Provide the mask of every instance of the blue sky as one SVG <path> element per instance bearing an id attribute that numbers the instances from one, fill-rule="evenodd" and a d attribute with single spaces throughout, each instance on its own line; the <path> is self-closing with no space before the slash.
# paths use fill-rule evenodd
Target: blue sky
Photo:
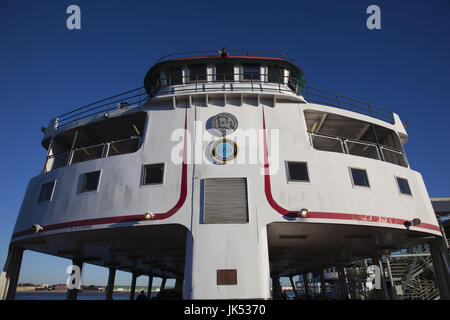
<path id="1" fill-rule="evenodd" d="M 2 0 L 0 4 L 0 93 L 2 113 L 0 120 L 4 132 L 0 137 L 2 152 L 0 163 L 3 173 L 0 194 L 2 222 L 0 226 L 0 266 L 5 264 L 8 245 L 14 225 L 29 179 L 40 172 L 46 152 L 40 145 L 42 134 L 39 129 L 57 115 L 86 104 L 142 85 L 145 73 L 156 60 L 167 53 L 196 50 L 213 50 L 226 46 L 230 49 L 241 49 L 283 52 L 292 57 L 305 73 L 307 84 L 371 102 L 399 114 L 402 120 L 409 122 L 408 132 L 410 139 L 405 148 L 411 167 L 422 173 L 430 196 L 450 196 L 449 142 L 450 98 L 449 82 L 450 68 L 450 4 L 449 0 L 413 1 L 318 0 L 314 1 L 197 1 L 40 1 Z M 68 260 L 27 252 L 24 258 L 19 282 L 65 283 Z M 66 25 L 66 9 L 71 3 L 81 7 L 81 30 L 67 30 Z M 376 3 L 381 9 L 381 30 L 367 30 L 366 25 L 366 7 Z M 85 266 L 85 283 L 103 284 L 107 281 L 106 269 Z M 132 276 L 120 272 L 115 283 L 128 284 Z"/>

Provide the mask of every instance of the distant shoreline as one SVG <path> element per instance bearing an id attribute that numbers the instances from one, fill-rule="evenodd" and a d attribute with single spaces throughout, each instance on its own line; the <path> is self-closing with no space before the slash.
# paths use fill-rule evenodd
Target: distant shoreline
<path id="1" fill-rule="evenodd" d="M 50 293 L 58 293 L 67 292 L 67 290 L 38 290 L 28 289 L 20 290 L 19 287 L 18 287 L 16 292 L 21 293 L 43 293 L 41 292 Z M 115 289 L 112 291 L 115 293 L 129 293 L 131 290 L 128 288 L 121 289 L 123 290 Z M 101 293 L 105 293 L 105 291 L 103 290 L 81 290 L 78 292 Z M 150 291 L 153 293 L 157 293 L 160 291 L 159 288 L 154 288 Z M 136 288 L 135 292 L 138 293 L 142 290 L 147 291 L 146 289 Z M 173 289 L 173 287 L 168 287 L 164 289 Z"/>

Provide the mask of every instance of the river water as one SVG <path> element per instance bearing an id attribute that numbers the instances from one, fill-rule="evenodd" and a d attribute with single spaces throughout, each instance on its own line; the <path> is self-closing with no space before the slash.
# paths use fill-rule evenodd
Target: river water
<path id="1" fill-rule="evenodd" d="M 66 292 L 56 292 L 40 291 L 35 292 L 17 292 L 15 298 L 17 300 L 66 300 Z M 78 300 L 105 300 L 105 292 L 78 292 Z M 129 300 L 129 292 L 114 292 L 113 297 L 114 300 Z M 156 293 L 152 293 L 152 297 L 156 297 Z M 136 296 L 139 294 L 136 292 Z"/>

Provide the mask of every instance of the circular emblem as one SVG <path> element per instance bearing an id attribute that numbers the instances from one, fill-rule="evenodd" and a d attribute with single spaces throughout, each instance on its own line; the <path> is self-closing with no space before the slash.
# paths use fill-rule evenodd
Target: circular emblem
<path id="1" fill-rule="evenodd" d="M 210 123 L 211 128 L 217 130 L 224 136 L 231 133 L 235 131 L 238 125 L 238 122 L 235 116 L 229 113 L 220 113 L 211 118 Z"/>
<path id="2" fill-rule="evenodd" d="M 237 154 L 237 146 L 235 142 L 224 138 L 219 140 L 215 141 L 211 148 L 211 154 L 214 160 L 215 160 L 220 163 L 224 163 L 235 158 Z"/>

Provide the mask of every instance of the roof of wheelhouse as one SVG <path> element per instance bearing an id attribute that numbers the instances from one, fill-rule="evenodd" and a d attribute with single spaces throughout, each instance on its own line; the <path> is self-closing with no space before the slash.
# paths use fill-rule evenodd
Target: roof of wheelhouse
<path id="1" fill-rule="evenodd" d="M 170 66 L 181 66 L 207 63 L 205 64 L 224 63 L 259 63 L 269 65 L 278 65 L 291 71 L 292 75 L 303 83 L 305 79 L 303 71 L 291 61 L 289 61 L 287 56 L 283 54 L 269 53 L 261 53 L 255 52 L 255 55 L 250 55 L 250 52 L 243 52 L 246 54 L 232 54 L 225 48 L 221 49 L 223 50 L 210 51 L 179 53 L 167 55 L 159 59 L 157 63 L 150 68 L 144 79 L 144 85 L 147 91 L 150 87 L 151 80 L 158 76 L 160 71 Z M 217 53 L 214 55 L 196 55 L 199 53 L 213 53 Z M 279 57 L 274 56 L 279 54 Z"/>

